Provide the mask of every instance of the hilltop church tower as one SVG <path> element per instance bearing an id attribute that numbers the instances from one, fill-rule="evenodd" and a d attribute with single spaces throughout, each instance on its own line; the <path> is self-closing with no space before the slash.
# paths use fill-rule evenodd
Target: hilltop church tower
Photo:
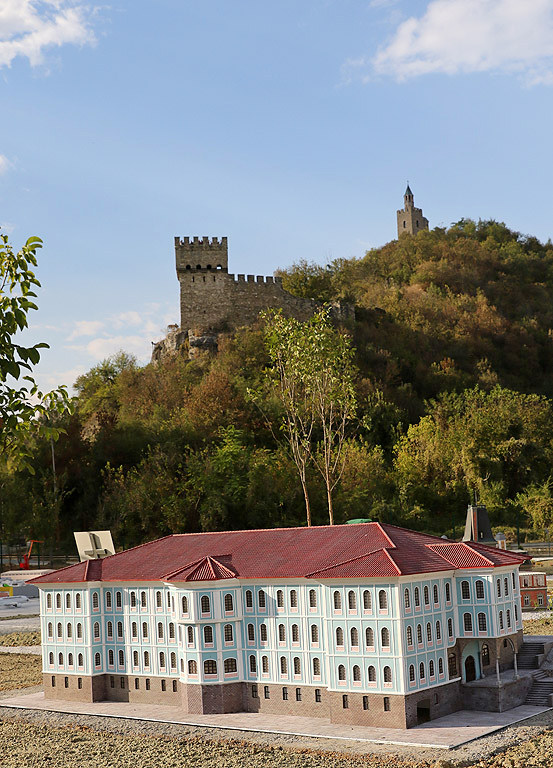
<path id="1" fill-rule="evenodd" d="M 429 230 L 429 221 L 423 216 L 422 209 L 414 207 L 414 196 L 408 184 L 404 196 L 404 208 L 397 211 L 397 217 L 398 239 L 402 233 L 407 233 L 413 235 L 417 234 L 421 229 Z"/>

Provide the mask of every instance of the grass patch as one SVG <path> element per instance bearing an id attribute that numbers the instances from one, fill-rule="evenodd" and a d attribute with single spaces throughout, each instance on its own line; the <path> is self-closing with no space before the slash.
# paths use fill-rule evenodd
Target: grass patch
<path id="1" fill-rule="evenodd" d="M 40 656 L 25 654 L 12 654 L 4 653 L 0 655 L 0 691 L 18 689 L 42 684 L 42 660 Z"/>

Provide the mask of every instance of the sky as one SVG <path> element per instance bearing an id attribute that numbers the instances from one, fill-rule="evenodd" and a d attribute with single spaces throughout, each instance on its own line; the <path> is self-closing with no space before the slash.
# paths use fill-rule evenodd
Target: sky
<path id="1" fill-rule="evenodd" d="M 495 219 L 546 242 L 552 234 L 550 186 L 553 113 L 553 0 L 215 0 L 0 0 L 0 225 L 17 248 L 30 236 L 41 236 L 39 310 L 31 315 L 25 342 L 48 341 L 36 377 L 44 389 L 74 382 L 75 378 L 121 348 L 147 363 L 153 341 L 161 339 L 167 323 L 178 322 L 178 288 L 174 260 L 174 236 L 228 236 L 230 272 L 267 275 L 302 258 L 324 264 L 335 258 L 358 257 L 396 237 L 396 210 L 401 207 L 407 180 L 432 227 L 446 226 L 462 218 Z"/>

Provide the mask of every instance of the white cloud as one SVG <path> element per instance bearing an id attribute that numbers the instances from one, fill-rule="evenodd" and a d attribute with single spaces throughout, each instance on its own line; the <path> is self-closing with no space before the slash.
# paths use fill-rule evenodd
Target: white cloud
<path id="1" fill-rule="evenodd" d="M 95 336 L 104 326 L 104 321 L 96 321 L 76 321 L 74 329 L 66 339 L 70 341 L 83 336 Z"/>
<path id="2" fill-rule="evenodd" d="M 9 67 L 16 57 L 26 57 L 33 68 L 43 63 L 45 50 L 69 44 L 78 45 L 93 44 L 95 40 L 91 25 L 92 11 L 91 6 L 69 0 L 0 0 L 0 67 Z"/>
<path id="3" fill-rule="evenodd" d="M 147 339 L 142 335 L 120 335 L 102 338 L 97 338 L 89 342 L 85 347 L 86 351 L 97 360 L 101 360 L 122 350 L 131 354 L 135 354 L 138 358 L 143 359 L 147 357 L 151 354 L 151 345 Z"/>
<path id="4" fill-rule="evenodd" d="M 0 154 L 0 175 L 2 175 L 7 172 L 11 165 L 11 164 L 5 155 Z"/>
<path id="5" fill-rule="evenodd" d="M 497 72 L 518 73 L 527 84 L 553 84 L 553 0 L 432 0 L 421 18 L 411 17 L 399 24 L 390 41 L 381 48 L 373 58 L 349 62 L 349 68 L 368 72 L 366 80 L 375 75 L 389 75 L 400 81 L 430 73 L 456 74 L 460 73 Z"/>
<path id="6" fill-rule="evenodd" d="M 127 311 L 119 314 L 113 318 L 113 322 L 116 327 L 138 326 L 142 324 L 142 316 L 139 312 L 135 311 Z"/>

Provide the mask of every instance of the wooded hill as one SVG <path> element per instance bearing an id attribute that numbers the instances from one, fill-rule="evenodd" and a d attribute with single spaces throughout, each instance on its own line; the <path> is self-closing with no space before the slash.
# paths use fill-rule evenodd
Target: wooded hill
<path id="1" fill-rule="evenodd" d="M 538 536 L 553 520 L 551 485 L 553 447 L 553 246 L 512 231 L 501 223 L 464 220 L 448 228 L 406 235 L 357 259 L 335 261 L 325 267 L 301 261 L 280 273 L 286 290 L 325 301 L 344 299 L 356 304 L 356 321 L 348 329 L 356 349 L 357 416 L 349 425 L 344 475 L 334 497 L 337 522 L 366 516 L 433 532 L 460 535 L 467 504 L 475 492 L 490 509 L 492 524 L 505 528 L 534 526 Z M 292 460 L 278 432 L 278 407 L 268 391 L 265 402 L 254 404 L 248 391 L 263 390 L 264 369 L 269 363 L 260 324 L 220 338 L 218 356 L 189 361 L 186 352 L 157 366 L 140 367 L 124 352 L 107 360 L 78 379 L 75 412 L 61 423 L 66 431 L 55 446 L 56 490 L 53 485 L 49 442 L 34 445 L 36 474 L 22 471 L 1 477 L 4 540 L 19 536 L 68 543 L 73 530 L 110 527 L 118 546 L 128 546 L 172 532 L 305 524 L 303 498 Z M 315 523 L 327 523 L 324 487 L 314 469 L 309 479 Z"/>

